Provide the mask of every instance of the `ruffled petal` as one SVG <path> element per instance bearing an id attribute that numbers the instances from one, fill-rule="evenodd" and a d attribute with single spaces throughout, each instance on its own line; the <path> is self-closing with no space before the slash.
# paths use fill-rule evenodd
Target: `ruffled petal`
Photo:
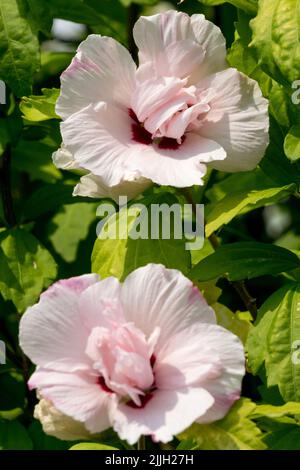
<path id="1" fill-rule="evenodd" d="M 198 323 L 174 335 L 166 342 L 164 346 L 156 355 L 156 361 L 154 369 L 157 387 L 161 389 L 173 389 L 174 387 L 199 386 L 209 391 L 214 397 L 225 396 L 229 398 L 240 396 L 241 382 L 245 372 L 245 358 L 242 344 L 237 336 L 217 325 Z M 224 416 L 227 411 L 223 410 Z"/>
<path id="2" fill-rule="evenodd" d="M 102 390 L 100 385 L 97 384 L 97 377 L 92 375 L 57 372 L 45 369 L 40 369 L 35 372 L 30 379 L 29 384 L 30 388 L 38 388 L 44 398 L 52 402 L 56 409 L 62 413 L 84 424 L 88 431 L 94 433 L 103 431 L 111 426 L 109 418 L 109 409 L 112 405 L 113 395 Z"/>
<path id="3" fill-rule="evenodd" d="M 164 13 L 146 17 L 140 17 L 134 28 L 134 37 L 139 50 L 140 66 L 151 62 L 154 72 L 158 75 L 185 77 L 189 77 L 189 83 L 197 83 L 199 79 L 227 68 L 226 57 L 226 44 L 225 39 L 220 29 L 201 14 L 196 14 L 190 17 L 184 13 L 171 10 Z"/>
<path id="4" fill-rule="evenodd" d="M 91 34 L 86 40 L 81 43 L 71 64 L 61 76 L 61 93 L 56 106 L 56 111 L 58 115 L 65 119 L 72 114 L 77 112 L 92 103 L 96 103 L 100 101 L 108 101 L 128 106 L 130 102 L 130 98 L 134 88 L 135 73 L 136 67 L 127 49 L 112 38 Z"/>
<path id="5" fill-rule="evenodd" d="M 226 60 L 226 42 L 220 28 L 210 21 L 207 20 L 203 14 L 195 14 L 191 16 L 191 23 L 196 42 L 202 46 L 205 52 L 205 57 L 200 66 L 194 69 L 192 76 L 190 78 L 190 83 L 197 83 L 199 79 L 223 70 L 228 67 Z"/>
<path id="6" fill-rule="evenodd" d="M 122 287 L 121 300 L 126 320 L 133 323 L 145 333 L 149 338 L 155 327 L 160 327 L 160 335 L 156 346 L 156 350 L 168 340 L 174 334 L 196 323 L 215 323 L 215 315 L 213 310 L 207 304 L 205 300 L 197 288 L 180 272 L 176 270 L 168 269 L 161 265 L 149 264 L 147 266 L 137 269 L 126 278 Z"/>
<path id="7" fill-rule="evenodd" d="M 91 286 L 80 296 L 79 302 L 81 319 L 82 325 L 90 331 L 94 328 L 100 326 L 106 326 L 107 320 L 119 322 L 123 317 L 120 300 L 121 285 L 117 279 L 113 277 L 108 277 Z"/>
<path id="8" fill-rule="evenodd" d="M 224 161 L 214 162 L 211 166 L 219 170 L 231 172 L 246 171 L 254 169 L 262 158 L 269 142 L 268 129 L 269 131 L 268 102 L 263 96 L 257 83 L 234 69 L 227 70 L 213 75 L 202 81 L 198 85 L 205 93 L 211 109 L 206 115 L 199 132 L 203 136 L 210 139 L 212 138 L 226 150 L 227 156 Z"/>
<path id="9" fill-rule="evenodd" d="M 128 114 L 120 109 L 101 103 L 95 107 L 91 106 L 71 117 L 61 124 L 62 132 L 65 143 L 72 153 L 79 166 L 88 170 L 95 175 L 101 176 L 108 186 L 114 186 L 119 184 L 129 172 L 137 172 L 143 177 L 161 185 L 170 185 L 178 187 L 185 187 L 203 183 L 202 179 L 206 172 L 205 163 L 226 158 L 226 151 L 217 143 L 192 132 L 188 133 L 183 143 L 174 147 L 173 141 L 169 145 L 153 144 L 144 144 L 136 142 L 132 137 L 132 129 L 133 121 Z"/>
<path id="10" fill-rule="evenodd" d="M 82 176 L 79 183 L 75 187 L 73 193 L 74 196 L 79 196 L 95 198 L 110 198 L 119 204 L 119 198 L 122 196 L 126 196 L 129 200 L 133 199 L 142 193 L 152 185 L 152 182 L 148 179 L 138 176 L 138 172 L 132 172 L 131 174 L 128 172 L 119 183 L 113 186 L 108 186 L 105 182 L 102 177 L 94 175 L 92 173 Z"/>
<path id="11" fill-rule="evenodd" d="M 89 333 L 82 323 L 80 314 L 79 303 L 80 296 L 84 290 L 98 281 L 98 275 L 92 274 L 77 277 L 58 282 L 49 288 L 41 297 L 39 303 L 27 309 L 20 322 L 20 346 L 28 357 L 36 364 L 43 367 L 64 371 L 74 371 L 87 369 L 90 365 L 90 361 L 85 354 L 86 343 Z"/>
<path id="12" fill-rule="evenodd" d="M 206 391 L 200 388 L 188 388 L 179 390 L 156 391 L 144 407 L 140 408 L 136 408 L 120 404 L 111 417 L 114 430 L 119 434 L 120 438 L 128 441 L 131 445 L 137 442 L 140 436 L 145 435 L 151 435 L 154 440 L 165 443 L 171 441 L 173 437 L 181 432 L 188 427 L 200 416 L 205 413 L 207 409 L 211 408 L 214 401 L 213 397 Z"/>
<path id="13" fill-rule="evenodd" d="M 141 16 L 135 24 L 133 32 L 135 41 L 139 50 L 139 58 L 140 64 L 148 62 L 157 63 L 161 58 L 161 62 L 167 47 L 177 42 L 188 39 L 193 39 L 193 32 L 189 16 L 186 14 L 172 10 L 163 13 L 150 16 Z"/>

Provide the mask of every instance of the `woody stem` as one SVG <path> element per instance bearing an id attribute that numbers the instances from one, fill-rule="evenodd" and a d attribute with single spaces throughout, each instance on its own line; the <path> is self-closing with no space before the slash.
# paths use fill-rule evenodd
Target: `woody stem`
<path id="1" fill-rule="evenodd" d="M 244 280 L 240 281 L 228 281 L 236 291 L 246 308 L 251 314 L 254 319 L 256 318 L 257 312 L 256 299 L 251 296 L 245 284 Z M 193 211 L 195 215 L 197 214 L 196 209 L 196 204 L 193 199 L 187 187 L 182 191 L 187 201 L 191 204 Z M 208 238 L 211 245 L 214 250 L 217 250 L 220 245 L 219 241 L 214 232 Z"/>
<path id="2" fill-rule="evenodd" d="M 146 441 L 145 436 L 141 436 L 138 441 L 137 446 L 137 450 L 146 450 Z"/>

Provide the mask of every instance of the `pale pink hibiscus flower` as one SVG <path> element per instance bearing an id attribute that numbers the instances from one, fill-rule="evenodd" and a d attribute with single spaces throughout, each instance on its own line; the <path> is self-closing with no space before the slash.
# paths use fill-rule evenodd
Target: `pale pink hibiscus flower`
<path id="1" fill-rule="evenodd" d="M 97 433 L 111 427 L 125 440 L 132 444 L 142 435 L 150 435 L 156 441 L 167 442 L 195 421 L 205 423 L 221 419 L 240 396 L 241 381 L 245 371 L 243 348 L 239 339 L 230 332 L 217 325 L 214 313 L 196 287 L 178 271 L 167 269 L 161 265 L 150 264 L 131 273 L 122 284 L 114 277 L 98 280 L 97 275 L 86 275 L 57 282 L 42 295 L 39 303 L 29 308 L 21 320 L 20 331 L 20 343 L 23 350 L 38 367 L 30 379 L 29 386 L 36 389 L 44 401 L 37 411 L 36 416 L 44 416 L 48 419 L 47 428 L 52 430 L 66 416 L 57 436 L 70 435 L 74 421 L 83 424 L 85 429 L 91 433 Z M 83 428 L 77 424 L 75 435 L 82 434 Z M 49 412 L 48 404 L 44 410 L 46 402 L 55 408 Z"/>
<path id="2" fill-rule="evenodd" d="M 76 55 L 68 69 L 63 73 L 61 91 L 56 110 L 63 120 L 61 127 L 64 149 L 54 154 L 54 162 L 61 168 L 79 168 L 87 172 L 75 189 L 75 194 L 95 197 L 108 195 L 116 199 L 118 194 L 134 197 L 153 183 L 178 187 L 201 185 L 208 165 L 221 170 L 231 172 L 251 170 L 259 163 L 268 144 L 268 102 L 263 98 L 257 83 L 236 70 L 227 66 L 225 40 L 219 28 L 199 14 L 191 16 L 175 11 L 139 18 L 134 28 L 134 38 L 139 50 L 139 67 L 136 66 L 128 51 L 114 39 L 91 34 L 79 47 Z"/>

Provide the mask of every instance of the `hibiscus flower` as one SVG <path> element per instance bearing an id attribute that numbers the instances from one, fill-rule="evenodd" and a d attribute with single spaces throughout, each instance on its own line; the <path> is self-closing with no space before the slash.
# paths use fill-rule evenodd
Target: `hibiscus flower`
<path id="1" fill-rule="evenodd" d="M 82 42 L 70 66 L 62 75 L 61 93 L 55 110 L 62 119 L 61 130 L 64 148 L 54 154 L 54 163 L 61 168 L 75 168 L 83 170 L 85 174 L 75 190 L 75 194 L 94 197 L 109 196 L 116 199 L 119 194 L 134 197 L 153 183 L 178 187 L 201 185 L 208 166 L 228 172 L 245 171 L 255 168 L 263 156 L 268 143 L 268 102 L 263 98 L 257 83 L 236 70 L 227 66 L 225 40 L 219 28 L 199 14 L 189 16 L 181 12 L 170 11 L 157 15 L 139 18 L 134 27 L 134 38 L 139 50 L 139 66 L 137 67 L 128 51 L 114 39 L 93 34 Z"/>
<path id="2" fill-rule="evenodd" d="M 38 367 L 29 380 L 30 389 L 38 389 L 38 394 L 42 399 L 34 416 L 46 420 L 44 429 L 59 437 L 64 436 L 77 438 L 85 432 L 98 433 L 112 427 L 121 438 L 134 445 L 141 435 L 150 435 L 156 441 L 167 442 L 194 422 L 205 423 L 221 419 L 240 396 L 241 381 L 245 371 L 243 346 L 237 336 L 217 325 L 213 310 L 209 307 L 197 288 L 177 270 L 167 269 L 161 265 L 150 264 L 136 270 L 127 277 L 123 284 L 113 277 L 99 280 L 97 275 L 90 274 L 57 282 L 42 295 L 39 303 L 29 308 L 22 318 L 20 326 L 20 343 L 23 350 Z"/>

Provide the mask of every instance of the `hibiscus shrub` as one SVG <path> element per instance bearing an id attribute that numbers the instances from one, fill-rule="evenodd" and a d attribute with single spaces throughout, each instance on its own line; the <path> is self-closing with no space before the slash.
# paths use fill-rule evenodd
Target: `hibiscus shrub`
<path id="1" fill-rule="evenodd" d="M 155 0 L 0 0 L 0 311 L 0 450 L 128 449 L 300 449 L 300 277 L 299 187 L 300 179 L 300 123 L 299 8 L 295 0 L 191 0 L 162 2 Z M 161 226 L 152 238 L 151 209 L 154 205 L 174 206 L 190 208 L 180 212 L 179 226 L 198 225 L 197 204 L 204 204 L 205 236 L 196 250 L 188 236 L 179 238 L 174 226 L 165 240 Z M 149 236 L 135 236 L 146 228 Z"/>

